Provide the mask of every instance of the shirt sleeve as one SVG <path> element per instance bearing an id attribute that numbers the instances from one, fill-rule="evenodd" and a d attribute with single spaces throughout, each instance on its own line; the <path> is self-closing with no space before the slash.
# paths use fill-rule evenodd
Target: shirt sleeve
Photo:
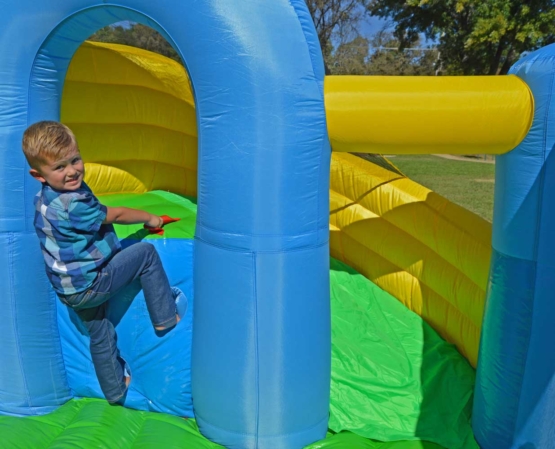
<path id="1" fill-rule="evenodd" d="M 98 231 L 107 214 L 107 207 L 101 204 L 92 192 L 85 191 L 75 196 L 73 196 L 68 206 L 68 219 L 72 228 L 83 231 L 92 232 Z"/>

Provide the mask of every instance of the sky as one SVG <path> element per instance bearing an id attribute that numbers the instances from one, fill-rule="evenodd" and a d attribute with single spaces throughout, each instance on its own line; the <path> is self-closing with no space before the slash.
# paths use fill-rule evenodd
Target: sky
<path id="1" fill-rule="evenodd" d="M 388 22 L 385 20 L 380 18 L 374 17 L 369 17 L 362 22 L 360 28 L 361 34 L 365 37 L 369 38 L 370 37 L 382 29 L 382 27 Z"/>

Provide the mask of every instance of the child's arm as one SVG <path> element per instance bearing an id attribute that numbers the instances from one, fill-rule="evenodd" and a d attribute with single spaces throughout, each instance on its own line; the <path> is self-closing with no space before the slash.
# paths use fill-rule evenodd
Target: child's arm
<path id="1" fill-rule="evenodd" d="M 145 211 L 123 207 L 107 207 L 107 212 L 106 217 L 103 222 L 103 224 L 110 224 L 114 223 L 121 224 L 132 224 L 143 223 L 150 227 L 157 228 L 161 227 L 163 224 L 163 219 L 160 217 L 149 213 Z"/>

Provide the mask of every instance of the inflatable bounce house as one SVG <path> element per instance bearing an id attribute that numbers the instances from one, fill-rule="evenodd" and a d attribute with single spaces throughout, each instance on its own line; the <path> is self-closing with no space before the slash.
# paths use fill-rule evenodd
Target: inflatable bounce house
<path id="1" fill-rule="evenodd" d="M 0 431 L 2 448 L 186 448 L 425 448 L 555 449 L 555 353 L 551 346 L 555 332 L 555 201 L 555 163 L 550 153 L 555 142 L 554 110 L 555 46 L 547 47 L 523 58 L 506 77 L 326 77 L 314 25 L 303 0 L 230 0 L 166 1 L 3 0 L 0 37 Z M 154 334 L 141 294 L 110 303 L 110 316 L 116 326 L 121 352 L 133 373 L 124 406 L 110 406 L 102 397 L 90 358 L 86 331 L 73 312 L 61 304 L 50 289 L 33 225 L 33 197 L 41 186 L 31 178 L 20 145 L 25 127 L 39 120 L 61 120 L 75 131 L 86 166 L 86 180 L 104 204 L 139 208 L 181 218 L 161 235 L 147 235 L 140 225 L 116 227 L 124 246 L 146 239 L 157 247 L 172 284 L 185 291 L 188 311 L 174 330 L 163 336 Z M 406 153 L 497 154 L 494 225 L 413 182 L 383 157 L 361 158 L 348 153 L 396 154 Z M 181 55 L 186 68 L 159 55 L 124 46 L 83 42 L 99 28 L 122 21 L 141 22 L 159 31 Z"/>

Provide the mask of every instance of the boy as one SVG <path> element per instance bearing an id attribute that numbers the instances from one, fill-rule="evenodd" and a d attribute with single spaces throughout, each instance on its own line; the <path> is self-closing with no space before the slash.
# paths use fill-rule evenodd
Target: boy
<path id="1" fill-rule="evenodd" d="M 34 223 L 45 261 L 47 275 L 55 291 L 62 302 L 75 310 L 89 332 L 92 359 L 101 388 L 108 402 L 114 403 L 124 399 L 131 377 L 124 375 L 125 362 L 120 356 L 116 344 L 117 339 L 114 327 L 107 315 L 108 301 L 136 280 L 140 280 L 151 320 L 156 330 L 161 331 L 173 328 L 179 320 L 174 295 L 156 250 L 151 244 L 141 242 L 122 250 L 111 223 L 126 224 L 143 223 L 151 227 L 160 228 L 163 223 L 162 218 L 140 210 L 121 207 L 112 208 L 101 205 L 84 180 L 84 167 L 75 137 L 70 129 L 61 123 L 50 121 L 43 121 L 31 125 L 25 132 L 23 138 L 23 151 L 31 168 L 29 174 L 42 183 L 42 188 L 35 198 L 35 218 Z"/>

